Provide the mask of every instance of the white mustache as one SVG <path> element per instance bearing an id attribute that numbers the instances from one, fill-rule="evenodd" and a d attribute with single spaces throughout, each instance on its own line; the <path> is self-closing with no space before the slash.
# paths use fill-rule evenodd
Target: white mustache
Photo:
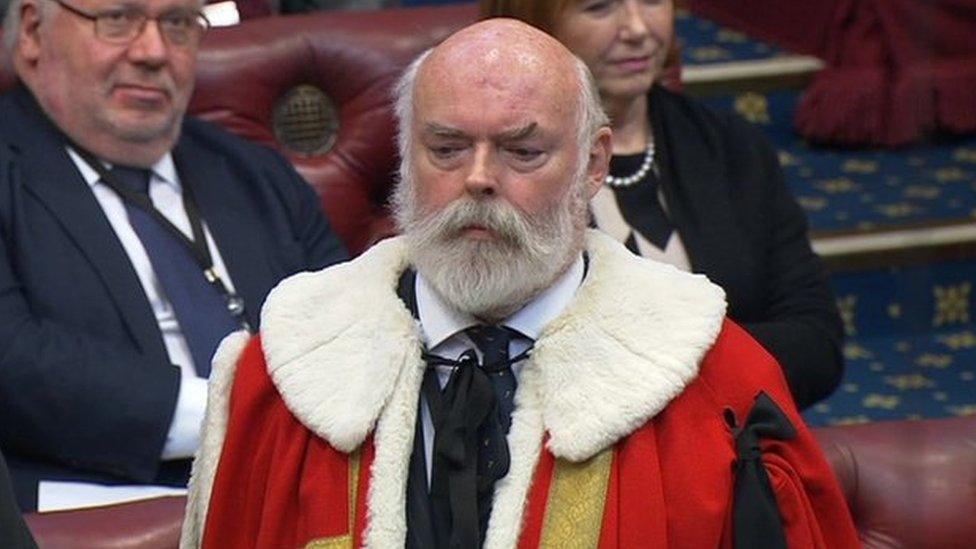
<path id="1" fill-rule="evenodd" d="M 501 201 L 495 200 L 477 200 L 462 197 L 436 213 L 428 216 L 422 223 L 434 229 L 434 233 L 449 238 L 454 236 L 472 225 L 483 227 L 497 234 L 503 241 L 516 246 L 524 245 L 527 233 L 530 229 L 530 223 L 513 207 Z"/>

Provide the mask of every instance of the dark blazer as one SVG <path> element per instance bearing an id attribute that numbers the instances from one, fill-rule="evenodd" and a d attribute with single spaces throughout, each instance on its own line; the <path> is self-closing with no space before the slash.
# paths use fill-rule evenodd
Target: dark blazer
<path id="1" fill-rule="evenodd" d="M 842 377 L 842 324 L 824 267 L 809 245 L 806 217 L 787 187 L 776 154 L 759 131 L 737 117 L 715 113 L 695 101 L 657 86 L 650 92 L 650 115 L 662 178 L 662 186 L 672 220 L 687 250 L 693 271 L 704 274 L 727 291 L 729 316 L 744 327 L 780 361 L 797 405 L 803 409 L 833 392 Z"/>
<path id="2" fill-rule="evenodd" d="M 124 250 L 94 196 L 65 150 L 65 137 L 46 117 L 25 87 L 20 87 L 0 98 L 0 384 L 0 444 L 6 453 L 20 504 L 27 510 L 36 506 L 36 482 L 42 478 L 138 483 L 160 482 L 178 484 L 186 479 L 186 463 L 163 468 L 159 459 L 175 407 L 181 371 L 169 361 L 152 309 Z M 192 189 L 238 293 L 244 298 L 251 326 L 259 326 L 258 313 L 266 295 L 279 280 L 297 271 L 318 269 L 346 258 L 344 247 L 330 229 L 313 191 L 279 154 L 237 138 L 206 123 L 187 118 L 179 141 L 172 153 L 182 183 Z"/>

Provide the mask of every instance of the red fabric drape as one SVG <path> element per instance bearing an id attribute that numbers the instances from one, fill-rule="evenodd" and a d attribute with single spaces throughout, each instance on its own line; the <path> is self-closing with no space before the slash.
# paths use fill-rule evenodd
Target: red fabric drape
<path id="1" fill-rule="evenodd" d="M 686 0 L 687 7 L 696 14 L 724 25 L 741 31 L 759 40 L 776 44 L 798 53 L 823 57 L 827 32 L 831 20 L 841 0 L 815 0 L 795 1 L 773 0 Z"/>
<path id="2" fill-rule="evenodd" d="M 796 115 L 797 131 L 812 141 L 834 144 L 896 146 L 911 143 L 938 129 L 962 134 L 976 131 L 976 0 L 827 0 L 799 3 L 768 0 L 693 0 L 690 4 L 695 11 L 766 40 L 821 57 L 828 63 L 808 87 Z"/>

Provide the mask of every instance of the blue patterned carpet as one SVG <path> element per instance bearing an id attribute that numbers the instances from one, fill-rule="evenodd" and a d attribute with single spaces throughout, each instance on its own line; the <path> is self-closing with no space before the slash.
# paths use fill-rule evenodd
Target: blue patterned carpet
<path id="1" fill-rule="evenodd" d="M 904 268 L 895 268 L 835 275 L 832 280 L 844 319 L 848 340 L 845 346 L 846 371 L 840 389 L 828 399 L 805 413 L 805 417 L 811 425 L 841 424 L 890 419 L 929 418 L 976 414 L 976 330 L 973 287 L 976 276 L 976 261 L 959 261 Z"/>
<path id="2" fill-rule="evenodd" d="M 732 62 L 764 60 L 785 55 L 789 53 L 777 47 L 750 39 L 746 35 L 719 25 L 709 20 L 695 16 L 684 10 L 677 10 L 675 30 L 681 47 L 682 65 L 703 65 Z"/>
<path id="3" fill-rule="evenodd" d="M 976 414 L 976 326 L 969 324 L 952 329 L 944 329 L 918 335 L 906 334 L 895 337 L 855 337 L 848 341 L 845 350 L 847 371 L 839 390 L 829 398 L 803 413 L 807 423 L 814 426 L 860 423 L 882 420 L 931 418 Z"/>
<path id="4" fill-rule="evenodd" d="M 929 418 L 976 414 L 976 324 L 973 317 L 973 286 L 976 281 L 976 261 L 955 262 L 839 274 L 832 277 L 849 339 L 845 348 L 846 372 L 840 388 L 834 395 L 805 413 L 806 420 L 813 426 L 908 418 Z M 733 111 L 761 126 L 777 148 L 789 185 L 807 213 L 814 231 L 851 233 L 882 228 L 908 228 L 957 222 L 976 222 L 976 137 L 946 137 L 937 143 L 900 150 L 843 150 L 810 147 L 792 131 L 792 114 L 799 97 L 795 92 L 777 92 L 763 95 L 753 93 L 707 100 L 716 110 Z"/>
<path id="5" fill-rule="evenodd" d="M 812 230 L 822 233 L 847 232 L 918 226 L 976 220 L 976 136 L 961 137 L 943 136 L 937 142 L 900 150 L 844 150 L 810 146 L 793 131 L 793 117 L 801 95 L 792 90 L 762 94 L 753 92 L 707 98 L 705 102 L 720 111 L 731 111 L 760 126 L 775 144 L 791 187 L 809 217 Z M 682 52 L 684 65 L 703 65 L 736 61 L 753 61 L 773 58 L 789 53 L 685 12 L 678 12 L 677 32 L 683 44 Z"/>
<path id="6" fill-rule="evenodd" d="M 976 259 L 971 260 L 835 274 L 832 279 L 847 331 L 845 376 L 836 394 L 804 413 L 811 426 L 976 414 L 976 334 L 973 288 L 976 283 Z M 776 147 L 790 186 L 810 219 L 811 229 L 820 234 L 844 233 L 976 222 L 976 136 L 943 136 L 933 143 L 900 150 L 845 150 L 810 146 L 793 132 L 793 116 L 801 95 L 792 91 L 765 93 L 745 93 L 708 98 L 704 101 L 718 111 L 734 112 L 761 127 Z M 677 27 L 683 43 L 683 64 L 693 65 L 760 60 L 787 54 L 708 21 L 681 12 Z"/>
<path id="7" fill-rule="evenodd" d="M 775 144 L 792 190 L 805 210 L 815 231 L 857 231 L 976 220 L 976 136 L 961 137 L 943 136 L 938 142 L 899 150 L 844 150 L 810 146 L 793 131 L 793 114 L 800 97 L 796 92 L 783 91 L 764 94 L 752 93 L 711 98 L 704 101 L 719 111 L 734 111 L 760 126 Z"/>

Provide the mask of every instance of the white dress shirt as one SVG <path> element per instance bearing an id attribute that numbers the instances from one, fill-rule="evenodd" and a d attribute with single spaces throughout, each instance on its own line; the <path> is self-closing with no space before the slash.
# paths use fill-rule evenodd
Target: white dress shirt
<path id="1" fill-rule="evenodd" d="M 137 275 L 157 321 L 170 362 L 180 368 L 181 380 L 176 407 L 161 456 L 162 460 L 192 457 L 199 443 L 200 431 L 207 400 L 207 380 L 197 376 L 192 357 L 170 302 L 156 276 L 149 258 L 138 236 L 130 225 L 123 201 L 75 151 L 68 147 L 69 155 L 93 193 L 124 249 Z M 41 482 L 38 505 L 41 511 L 130 500 L 152 487 L 107 487 L 86 483 Z M 183 206 L 182 187 L 171 155 L 167 152 L 150 170 L 149 196 L 156 209 L 187 236 L 193 238 L 189 219 Z M 208 228 L 204 225 L 204 232 L 215 268 L 229 290 L 233 292 L 233 284 Z M 118 499 L 113 499 L 113 493 L 118 493 Z M 146 498 L 156 493 L 148 492 Z"/>
<path id="2" fill-rule="evenodd" d="M 418 272 L 416 283 L 416 297 L 423 342 L 430 353 L 449 359 L 457 359 L 467 350 L 474 349 L 481 360 L 481 352 L 463 330 L 481 324 L 475 317 L 455 310 L 440 297 Z M 523 352 L 538 338 L 545 326 L 559 315 L 572 300 L 584 277 L 584 260 L 580 255 L 565 273 L 558 278 L 553 284 L 500 324 L 512 329 L 525 336 L 513 338 L 510 344 L 509 355 L 514 357 Z M 430 483 L 434 437 L 434 428 L 426 400 L 422 397 L 421 415 L 428 484 Z M 437 373 L 441 389 L 447 384 L 452 370 L 451 366 L 437 366 Z M 519 361 L 511 366 L 517 380 L 525 361 Z"/>

